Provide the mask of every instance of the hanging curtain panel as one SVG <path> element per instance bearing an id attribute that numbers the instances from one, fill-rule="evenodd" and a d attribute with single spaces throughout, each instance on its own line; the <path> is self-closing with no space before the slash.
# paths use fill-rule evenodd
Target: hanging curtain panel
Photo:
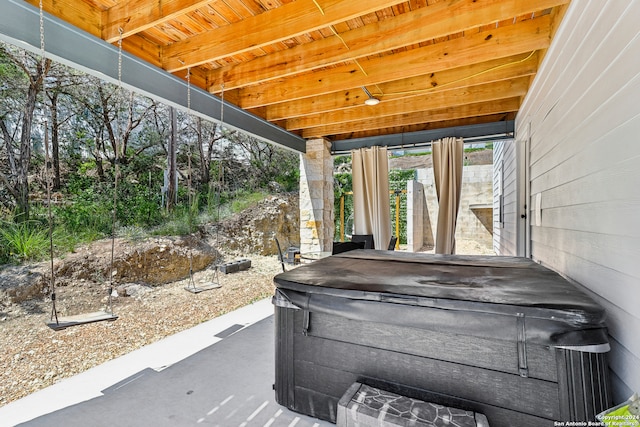
<path id="1" fill-rule="evenodd" d="M 455 236 L 456 224 L 460 203 L 460 197 L 462 182 L 463 158 L 463 138 L 444 138 L 432 143 L 432 153 L 435 183 L 439 207 L 437 225 L 435 254 L 455 254 Z"/>
<path id="2" fill-rule="evenodd" d="M 354 210 L 354 234 L 373 234 L 376 249 L 386 249 L 391 237 L 391 222 L 388 174 L 388 159 L 386 147 L 376 147 L 364 148 L 352 151 L 352 175 Z"/>

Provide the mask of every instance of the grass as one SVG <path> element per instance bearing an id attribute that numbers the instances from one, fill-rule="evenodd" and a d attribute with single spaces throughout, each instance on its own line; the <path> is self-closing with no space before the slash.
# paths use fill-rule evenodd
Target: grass
<path id="1" fill-rule="evenodd" d="M 9 261 L 19 262 L 40 260 L 44 258 L 48 252 L 50 247 L 48 231 L 39 223 L 35 221 L 30 221 L 14 223 L 3 221 L 0 230 L 0 258 Z"/>
<path id="2" fill-rule="evenodd" d="M 268 196 L 268 193 L 264 192 L 254 192 L 248 193 L 239 193 L 231 202 L 231 212 L 236 213 L 240 212 L 250 207 L 254 206 Z"/>

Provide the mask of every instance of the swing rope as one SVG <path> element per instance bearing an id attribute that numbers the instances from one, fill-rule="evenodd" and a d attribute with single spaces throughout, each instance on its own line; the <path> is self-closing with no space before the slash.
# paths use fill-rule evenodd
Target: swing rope
<path id="1" fill-rule="evenodd" d="M 50 318 L 50 322 L 55 319 L 56 323 L 59 323 L 56 306 L 55 280 L 54 259 L 53 230 L 53 217 L 51 207 L 51 193 L 52 185 L 51 166 L 52 168 L 49 152 L 49 147 L 48 124 L 45 119 L 44 126 L 45 162 L 46 166 L 45 177 L 46 177 L 47 199 L 48 223 L 50 266 L 51 271 L 50 280 L 50 296 L 52 303 L 52 308 Z"/>
<path id="2" fill-rule="evenodd" d="M 47 203 L 48 223 L 50 266 L 51 271 L 50 278 L 50 298 L 52 302 L 52 308 L 50 316 L 50 321 L 55 320 L 58 324 L 58 318 L 56 304 L 55 273 L 54 266 L 53 222 L 53 218 L 51 206 L 51 194 L 52 190 L 51 173 L 52 166 L 49 151 L 49 142 L 48 123 L 45 119 L 44 124 L 45 165 L 45 175 L 47 195 Z M 43 102 L 46 95 L 46 81 L 45 77 L 46 71 L 45 58 L 46 52 L 45 48 L 44 25 L 44 21 L 43 0 L 39 0 L 39 24 L 40 36 L 41 76 L 42 80 Z"/>
<path id="3" fill-rule="evenodd" d="M 192 232 L 193 221 L 192 214 L 193 216 L 192 182 L 191 145 L 189 142 L 187 146 L 188 164 L 188 174 L 187 178 L 188 182 L 188 202 L 189 236 L 193 239 Z M 191 79 L 190 67 L 188 67 L 186 76 L 187 80 L 187 120 L 190 120 L 191 114 Z M 196 288 L 193 272 L 193 255 L 192 244 L 189 244 L 189 287 L 195 290 Z"/>
<path id="4" fill-rule="evenodd" d="M 224 103 L 225 87 L 223 82 L 221 86 L 220 132 L 221 136 L 220 141 L 220 155 L 218 169 L 217 168 L 218 176 L 218 194 L 217 217 L 218 225 L 216 228 L 216 251 L 219 247 L 219 238 L 221 219 L 221 199 L 222 187 L 224 183 L 224 171 L 222 159 L 222 141 L 224 134 Z M 216 253 L 216 265 L 218 262 L 218 257 Z"/>
<path id="5" fill-rule="evenodd" d="M 111 242 L 111 254 L 109 280 L 108 295 L 108 310 L 111 315 L 114 315 L 113 306 L 114 274 L 115 246 L 116 233 L 117 215 L 117 201 L 119 177 L 120 173 L 119 167 L 120 157 L 120 142 L 123 137 L 120 127 L 120 122 L 118 118 L 117 108 L 116 110 L 116 124 L 118 132 L 114 142 L 114 177 L 113 198 L 112 219 Z M 119 27 L 118 52 L 118 95 L 122 95 L 122 44 L 123 30 Z"/>
<path id="6" fill-rule="evenodd" d="M 218 273 L 220 262 L 219 252 L 220 244 L 221 212 L 221 195 L 224 182 L 224 171 L 222 159 L 223 159 L 223 154 L 222 140 L 224 136 L 224 128 L 223 130 L 224 122 L 224 82 L 221 85 L 221 96 L 220 119 L 220 136 L 219 143 L 220 147 L 219 154 L 219 162 L 217 170 L 217 222 L 215 240 L 216 252 L 215 267 L 215 276 L 218 281 Z"/>
<path id="7" fill-rule="evenodd" d="M 219 282 L 218 267 L 218 262 L 219 258 L 217 252 L 216 253 L 214 274 L 214 278 L 210 284 L 200 286 L 196 286 L 193 274 L 193 253 L 192 246 L 190 243 L 189 248 L 189 283 L 184 289 L 193 293 L 197 293 L 221 287 Z M 192 196 L 193 192 L 192 187 L 192 157 L 191 144 L 188 144 L 188 185 L 189 221 L 189 231 L 190 237 L 192 237 L 193 213 L 193 203 Z M 191 118 L 191 91 L 190 68 L 189 66 L 187 69 L 187 109 L 188 117 Z M 216 251 L 218 251 L 218 242 L 216 237 Z"/>

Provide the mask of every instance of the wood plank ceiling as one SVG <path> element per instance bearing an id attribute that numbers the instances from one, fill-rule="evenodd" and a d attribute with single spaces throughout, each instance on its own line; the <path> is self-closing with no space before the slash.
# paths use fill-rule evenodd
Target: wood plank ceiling
<path id="1" fill-rule="evenodd" d="M 183 79 L 189 74 L 191 83 L 218 95 L 248 111 L 305 138 L 323 137 L 339 140 L 510 120 L 514 118 L 566 8 L 568 0 L 176 0 L 42 0 L 44 11 L 115 45 L 121 40 L 124 50 Z M 364 105 L 368 97 L 364 88 L 381 102 L 376 105 Z M 24 0 L 38 7 L 40 0 Z"/>

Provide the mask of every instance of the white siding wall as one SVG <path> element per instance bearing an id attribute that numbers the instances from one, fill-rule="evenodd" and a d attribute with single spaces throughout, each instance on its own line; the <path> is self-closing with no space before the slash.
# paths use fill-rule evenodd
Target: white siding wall
<path id="1" fill-rule="evenodd" d="M 607 311 L 612 350 L 609 358 L 616 402 L 626 399 L 634 390 L 640 392 L 640 0 L 573 0 L 551 47 L 516 119 L 516 136 L 530 132 L 531 141 L 529 166 L 531 198 L 527 204 L 533 206 L 537 194 L 541 193 L 541 224 L 531 226 L 531 251 L 533 258 L 582 285 Z M 505 240 L 497 243 L 504 253 L 511 253 L 511 236 L 504 233 Z"/>

